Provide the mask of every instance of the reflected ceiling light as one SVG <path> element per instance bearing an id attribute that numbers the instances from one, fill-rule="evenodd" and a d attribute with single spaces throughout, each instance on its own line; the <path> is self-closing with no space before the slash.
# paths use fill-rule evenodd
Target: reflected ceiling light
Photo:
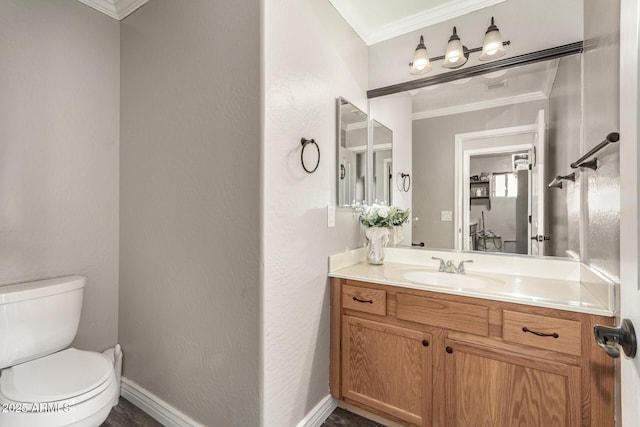
<path id="1" fill-rule="evenodd" d="M 459 68 L 467 62 L 469 54 L 468 55 L 467 49 L 463 46 L 457 33 L 455 25 L 453 28 L 453 32 L 449 39 L 445 55 L 445 58 L 442 66 L 446 68 Z"/>
<path id="2" fill-rule="evenodd" d="M 426 73 L 432 70 L 426 47 L 424 43 L 424 39 L 421 34 L 419 43 L 416 48 L 413 59 L 413 62 L 409 64 L 411 67 L 410 74 L 417 75 L 421 74 Z"/>
<path id="3" fill-rule="evenodd" d="M 496 59 L 506 55 L 506 50 L 504 46 L 510 45 L 510 41 L 503 42 L 498 29 L 494 22 L 494 18 L 492 16 L 491 24 L 487 30 L 485 36 L 483 46 L 471 49 L 466 48 L 462 43 L 457 33 L 457 28 L 453 26 L 453 32 L 449 39 L 445 55 L 431 58 L 428 58 L 427 49 L 424 43 L 424 39 L 422 35 L 414 53 L 413 61 L 409 63 L 410 69 L 410 74 L 415 75 L 423 74 L 432 70 L 431 61 L 444 60 L 442 67 L 451 69 L 455 69 L 463 66 L 468 60 L 470 53 L 483 51 L 479 59 L 485 61 Z"/>
<path id="4" fill-rule="evenodd" d="M 491 18 L 491 23 L 486 32 L 482 48 L 482 53 L 478 60 L 485 61 L 496 59 L 505 55 L 506 53 L 500 32 L 494 22 L 494 17 Z"/>

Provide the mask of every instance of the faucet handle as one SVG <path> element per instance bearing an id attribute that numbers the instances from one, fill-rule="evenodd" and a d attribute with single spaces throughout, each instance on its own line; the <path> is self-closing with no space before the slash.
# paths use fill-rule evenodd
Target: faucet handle
<path id="1" fill-rule="evenodd" d="M 436 257 L 432 256 L 433 261 L 434 260 L 438 260 L 440 261 L 439 270 L 440 272 L 444 272 L 446 269 L 445 262 L 443 259 Z"/>
<path id="2" fill-rule="evenodd" d="M 457 269 L 459 274 L 465 274 L 464 263 L 472 263 L 475 261 L 471 260 L 462 260 L 464 261 L 460 261 Z"/>

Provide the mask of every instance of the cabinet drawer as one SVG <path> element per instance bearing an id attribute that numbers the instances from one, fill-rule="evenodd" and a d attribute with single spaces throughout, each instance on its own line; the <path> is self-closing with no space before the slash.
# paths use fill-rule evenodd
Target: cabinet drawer
<path id="1" fill-rule="evenodd" d="M 398 319 L 425 324 L 432 326 L 465 332 L 478 335 L 488 336 L 488 308 L 484 306 L 461 303 L 452 301 L 428 298 L 398 293 L 396 297 L 396 316 Z"/>
<path id="2" fill-rule="evenodd" d="M 581 322 L 504 310 L 503 313 L 503 341 L 516 343 L 578 356 L 581 355 Z"/>
<path id="3" fill-rule="evenodd" d="M 386 291 L 355 286 L 348 285 L 344 285 L 342 295 L 342 304 L 343 308 L 384 316 L 386 315 Z"/>

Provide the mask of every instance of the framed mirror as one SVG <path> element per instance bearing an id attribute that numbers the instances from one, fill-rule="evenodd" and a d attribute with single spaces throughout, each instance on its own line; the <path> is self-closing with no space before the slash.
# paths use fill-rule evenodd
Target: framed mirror
<path id="1" fill-rule="evenodd" d="M 372 103 L 385 102 L 385 98 L 411 95 L 411 157 L 413 174 L 412 199 L 412 216 L 419 219 L 412 222 L 412 241 L 425 243 L 427 248 L 566 257 L 577 259 L 580 252 L 580 182 L 565 181 L 562 188 L 549 188 L 548 184 L 558 175 L 566 175 L 571 172 L 569 165 L 580 154 L 582 109 L 582 53 L 573 53 L 561 57 L 515 66 L 405 92 L 370 99 Z"/>
<path id="2" fill-rule="evenodd" d="M 376 120 L 372 120 L 372 130 L 373 153 L 373 170 L 372 183 L 374 195 L 373 201 L 375 204 L 392 205 L 393 181 L 393 166 L 392 162 L 393 142 L 393 132 L 387 127 L 383 125 Z"/>
<path id="3" fill-rule="evenodd" d="M 367 185 L 366 175 L 367 161 L 368 131 L 368 115 L 341 96 L 337 100 L 337 137 L 336 179 L 337 185 L 337 206 L 350 206 L 356 203 L 363 203 L 366 197 Z"/>

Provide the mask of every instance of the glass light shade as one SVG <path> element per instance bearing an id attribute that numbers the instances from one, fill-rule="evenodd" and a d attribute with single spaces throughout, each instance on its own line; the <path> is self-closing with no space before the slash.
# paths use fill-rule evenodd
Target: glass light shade
<path id="1" fill-rule="evenodd" d="M 496 59 L 501 57 L 506 54 L 506 49 L 504 48 L 502 38 L 499 31 L 497 27 L 494 23 L 494 19 L 492 16 L 491 24 L 486 33 L 484 39 L 482 53 L 479 58 L 479 60 L 484 61 Z"/>
<path id="2" fill-rule="evenodd" d="M 410 74 L 415 75 L 426 73 L 432 70 L 429 59 L 426 47 L 424 44 L 424 40 L 421 35 L 420 42 L 415 51 L 413 61 L 411 65 Z"/>
<path id="3" fill-rule="evenodd" d="M 460 39 L 455 39 L 449 41 L 445 55 L 445 58 L 442 67 L 449 68 L 457 68 L 463 65 L 467 62 L 467 58 L 465 55 L 463 47 Z"/>

